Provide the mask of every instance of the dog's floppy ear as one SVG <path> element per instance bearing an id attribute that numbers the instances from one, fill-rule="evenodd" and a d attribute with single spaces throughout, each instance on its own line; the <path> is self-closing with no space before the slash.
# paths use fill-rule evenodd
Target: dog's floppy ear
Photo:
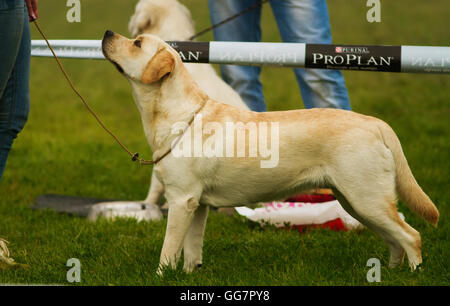
<path id="1" fill-rule="evenodd" d="M 175 64 L 175 60 L 172 54 L 166 49 L 161 49 L 151 58 L 144 69 L 141 79 L 142 83 L 146 84 L 150 84 L 155 82 L 159 80 L 167 74 L 172 72 L 174 68 Z"/>

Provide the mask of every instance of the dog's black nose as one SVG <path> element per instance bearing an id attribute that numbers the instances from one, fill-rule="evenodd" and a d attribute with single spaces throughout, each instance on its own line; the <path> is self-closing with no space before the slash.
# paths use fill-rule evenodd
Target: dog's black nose
<path id="1" fill-rule="evenodd" d="M 107 30 L 104 35 L 104 38 L 106 38 L 114 36 L 114 32 L 110 30 Z"/>

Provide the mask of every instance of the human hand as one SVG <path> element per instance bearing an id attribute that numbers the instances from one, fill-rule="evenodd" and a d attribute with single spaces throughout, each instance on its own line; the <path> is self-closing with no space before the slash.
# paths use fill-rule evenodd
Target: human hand
<path id="1" fill-rule="evenodd" d="M 38 17 L 38 0 L 25 0 L 27 6 L 29 17 L 29 21 L 31 22 L 35 21 Z"/>

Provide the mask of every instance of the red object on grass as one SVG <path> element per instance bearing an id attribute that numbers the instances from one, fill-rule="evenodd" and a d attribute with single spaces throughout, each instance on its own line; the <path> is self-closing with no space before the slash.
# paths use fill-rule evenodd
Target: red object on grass
<path id="1" fill-rule="evenodd" d="M 294 225 L 289 228 L 295 229 L 300 232 L 304 232 L 311 229 L 318 228 L 328 228 L 334 231 L 347 231 L 345 224 L 340 218 L 336 218 L 338 219 L 331 220 L 322 224 L 300 225 Z M 330 194 L 300 194 L 288 198 L 284 201 L 289 202 L 316 203 L 321 203 L 328 202 L 336 200 L 334 196 Z"/>
<path id="2" fill-rule="evenodd" d="M 336 199 L 333 195 L 325 194 L 300 194 L 288 198 L 284 201 L 289 202 L 293 202 L 314 203 L 321 203 L 326 202 L 333 201 Z"/>

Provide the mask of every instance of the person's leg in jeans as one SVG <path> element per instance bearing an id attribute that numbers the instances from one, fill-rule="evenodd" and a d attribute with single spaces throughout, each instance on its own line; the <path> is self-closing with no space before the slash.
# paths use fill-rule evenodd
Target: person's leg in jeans
<path id="1" fill-rule="evenodd" d="M 0 181 L 6 162 L 7 158 L 13 142 L 17 135 L 23 128 L 27 119 L 29 110 L 29 94 L 30 36 L 28 16 L 23 0 L 0 0 L 0 44 L 2 47 L 0 49 Z"/>
<path id="2" fill-rule="evenodd" d="M 230 86 L 238 92 L 244 101 L 252 111 L 266 111 L 266 107 L 262 90 L 262 87 L 259 76 L 262 68 L 251 66 L 221 65 L 220 69 L 222 77 Z M 244 41 L 259 42 L 261 38 L 260 20 L 261 14 L 261 7 L 249 11 L 243 15 L 214 29 L 214 38 L 218 41 Z M 258 3 L 258 0 L 251 0 L 247 1 L 237 0 L 209 0 L 209 7 L 212 24 L 215 24 Z"/>
<path id="3" fill-rule="evenodd" d="M 326 0 L 271 0 L 270 2 L 283 42 L 314 43 L 331 44 L 331 35 L 328 11 Z M 347 90 L 342 73 L 337 70 L 301 69 L 294 69 L 294 70 L 301 92 L 305 108 L 321 107 L 347 109 L 351 109 Z"/>

